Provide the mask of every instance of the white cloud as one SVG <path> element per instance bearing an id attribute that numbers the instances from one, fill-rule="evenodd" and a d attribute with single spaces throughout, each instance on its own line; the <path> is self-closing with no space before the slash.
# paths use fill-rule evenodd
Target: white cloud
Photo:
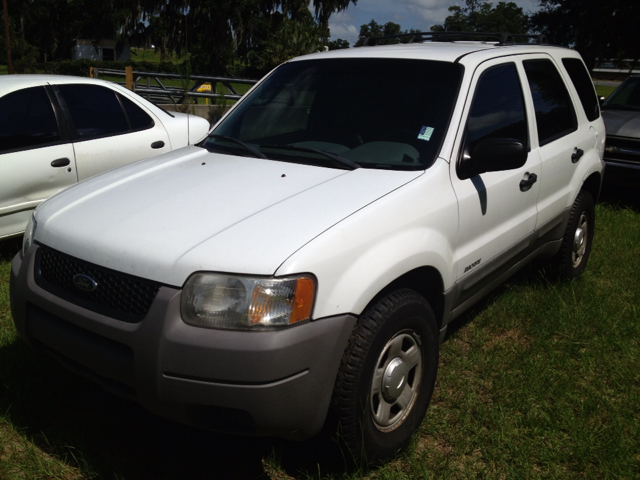
<path id="1" fill-rule="evenodd" d="M 334 40 L 339 38 L 348 40 L 351 47 L 357 41 L 359 33 L 359 28 L 352 24 L 340 23 L 334 23 L 330 20 L 330 27 L 331 39 Z"/>

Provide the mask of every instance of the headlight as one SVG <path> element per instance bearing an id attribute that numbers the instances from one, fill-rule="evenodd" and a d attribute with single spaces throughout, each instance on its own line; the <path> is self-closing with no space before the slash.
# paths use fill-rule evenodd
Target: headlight
<path id="1" fill-rule="evenodd" d="M 33 242 L 34 237 L 37 225 L 35 218 L 35 211 L 30 218 L 24 233 L 22 251 L 22 255 L 24 256 L 27 250 Z"/>
<path id="2" fill-rule="evenodd" d="M 290 325 L 310 318 L 315 292 L 315 280 L 309 276 L 302 276 L 283 278 L 264 278 L 235 276 L 213 273 L 193 274 L 185 284 L 181 299 L 181 313 L 183 321 L 190 325 L 207 328 L 252 329 L 263 327 L 282 326 Z"/>

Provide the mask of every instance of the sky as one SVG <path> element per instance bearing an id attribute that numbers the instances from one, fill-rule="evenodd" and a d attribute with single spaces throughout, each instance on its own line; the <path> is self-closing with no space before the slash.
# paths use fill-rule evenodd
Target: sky
<path id="1" fill-rule="evenodd" d="M 339 38 L 348 40 L 351 47 L 357 41 L 360 26 L 368 23 L 373 19 L 380 24 L 384 24 L 390 21 L 401 25 L 402 31 L 413 28 L 429 32 L 431 25 L 442 24 L 449 13 L 447 7 L 455 5 L 464 6 L 464 0 L 457 1 L 449 0 L 358 0 L 357 5 L 350 4 L 345 11 L 332 14 L 329 20 L 331 34 L 330 41 Z M 502 0 L 506 1 L 512 1 L 522 8 L 526 14 L 539 10 L 539 0 Z M 498 1 L 490 1 L 495 6 Z"/>

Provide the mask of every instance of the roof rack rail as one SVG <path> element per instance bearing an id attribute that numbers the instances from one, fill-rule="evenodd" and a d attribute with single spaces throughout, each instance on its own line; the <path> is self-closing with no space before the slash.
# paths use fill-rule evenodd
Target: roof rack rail
<path id="1" fill-rule="evenodd" d="M 453 41 L 473 37 L 490 37 L 498 40 L 497 45 L 512 45 L 516 44 L 515 38 L 521 38 L 534 39 L 536 44 L 548 44 L 546 35 L 542 34 L 533 35 L 523 34 L 513 34 L 506 32 L 478 32 L 456 31 L 442 31 L 438 32 L 420 32 L 374 37 L 366 37 L 362 46 L 376 46 L 380 40 L 404 38 L 413 37 L 406 43 L 421 43 L 427 41 Z"/>

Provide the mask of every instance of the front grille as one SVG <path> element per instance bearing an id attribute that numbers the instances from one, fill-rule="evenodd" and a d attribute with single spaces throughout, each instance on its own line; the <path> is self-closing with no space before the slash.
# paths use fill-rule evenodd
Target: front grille
<path id="1" fill-rule="evenodd" d="M 640 138 L 638 139 L 623 137 L 618 137 L 609 135 L 606 139 L 605 154 L 605 160 L 610 160 L 619 161 L 627 163 L 640 164 Z"/>
<path id="2" fill-rule="evenodd" d="M 141 321 L 147 313 L 159 289 L 160 284 L 148 280 L 118 272 L 83 261 L 40 245 L 36 260 L 36 281 L 42 288 L 62 297 L 71 302 L 93 311 L 132 323 Z M 74 283 L 74 276 L 82 274 L 92 278 L 98 284 L 94 291 L 87 292 L 79 289 Z"/>

